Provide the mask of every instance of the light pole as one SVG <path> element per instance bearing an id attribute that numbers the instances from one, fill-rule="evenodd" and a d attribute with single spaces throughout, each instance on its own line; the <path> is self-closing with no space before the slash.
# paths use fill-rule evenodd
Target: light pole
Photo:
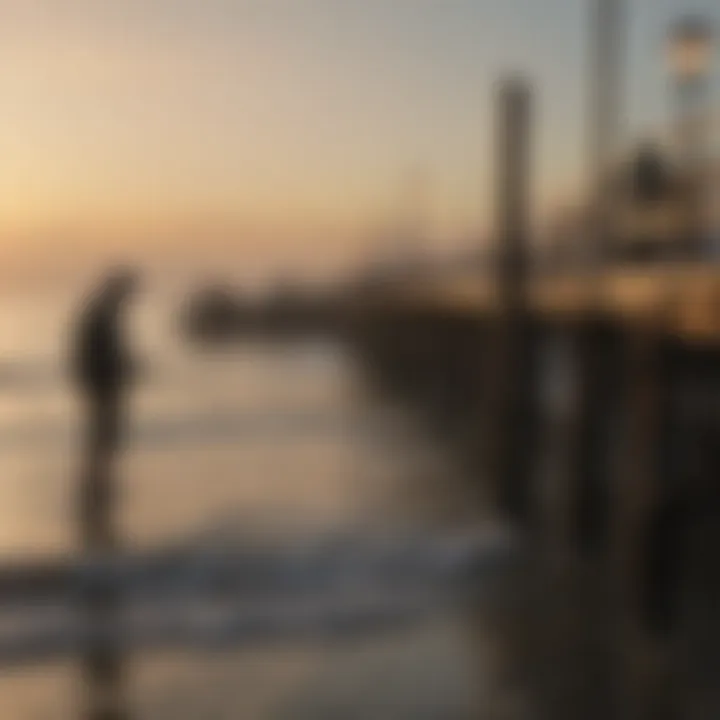
<path id="1" fill-rule="evenodd" d="M 592 255 L 596 269 L 601 270 L 608 262 L 613 252 L 614 226 L 616 210 L 615 191 L 610 182 L 611 171 L 617 155 L 623 104 L 625 48 L 625 37 L 624 26 L 626 18 L 625 0 L 590 0 L 591 49 L 589 87 L 589 138 L 592 209 L 592 226 L 590 231 L 593 241 Z"/>
<path id="2" fill-rule="evenodd" d="M 709 120 L 710 73 L 714 50 L 714 39 L 712 27 L 705 18 L 693 16 L 680 19 L 671 29 L 668 40 L 668 59 L 673 85 L 674 118 L 677 135 L 680 165 L 684 183 L 687 219 L 683 253 L 696 258 L 704 253 L 706 166 Z"/>

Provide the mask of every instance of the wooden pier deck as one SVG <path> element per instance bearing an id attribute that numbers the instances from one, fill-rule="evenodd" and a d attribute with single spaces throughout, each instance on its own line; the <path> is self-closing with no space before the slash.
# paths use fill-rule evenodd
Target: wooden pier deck
<path id="1" fill-rule="evenodd" d="M 588 271 L 529 273 L 525 290 L 528 314 L 539 320 L 556 321 L 571 321 L 590 316 L 601 316 L 622 326 L 649 324 L 662 333 L 692 343 L 720 343 L 720 266 L 699 263 L 681 265 L 620 267 L 598 273 Z M 449 276 L 398 279 L 379 289 L 370 300 L 377 309 L 410 308 L 420 311 L 487 317 L 497 312 L 501 306 L 499 283 L 488 274 L 468 272 Z"/>

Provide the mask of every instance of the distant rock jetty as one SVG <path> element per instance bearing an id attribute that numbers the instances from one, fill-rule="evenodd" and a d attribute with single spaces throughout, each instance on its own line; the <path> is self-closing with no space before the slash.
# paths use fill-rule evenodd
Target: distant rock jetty
<path id="1" fill-rule="evenodd" d="M 203 344 L 212 344 L 232 342 L 250 338 L 261 339 L 286 339 L 339 334 L 344 326 L 347 304 L 341 294 L 312 292 L 291 286 L 282 286 L 260 299 L 247 297 L 240 291 L 221 286 L 210 286 L 202 289 L 191 297 L 181 315 L 181 330 L 189 340 Z"/>

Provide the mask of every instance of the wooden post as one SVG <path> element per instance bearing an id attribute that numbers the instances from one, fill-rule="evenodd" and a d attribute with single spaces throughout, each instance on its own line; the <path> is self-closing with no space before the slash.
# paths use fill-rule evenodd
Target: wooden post
<path id="1" fill-rule="evenodd" d="M 529 474 L 533 461 L 532 409 L 535 398 L 530 324 L 527 303 L 530 165 L 531 89 L 524 80 L 514 78 L 501 82 L 498 99 L 496 204 L 497 208 L 497 282 L 498 304 L 495 331 L 490 334 L 486 380 L 488 384 L 483 433 L 485 444 L 484 462 L 489 480 L 493 485 L 495 502 L 501 511 L 516 519 L 527 519 L 530 506 Z"/>
<path id="2" fill-rule="evenodd" d="M 611 495 L 611 465 L 615 412 L 614 406 L 620 391 L 620 357 L 618 335 L 601 318 L 589 317 L 573 330 L 577 382 L 574 391 L 573 419 L 567 443 L 569 481 L 566 488 L 570 494 L 571 528 L 570 543 L 584 555 L 598 557 L 607 549 Z"/>
<path id="3" fill-rule="evenodd" d="M 633 329 L 627 341 L 627 387 L 622 464 L 616 491 L 616 522 L 614 526 L 614 556 L 620 614 L 619 642 L 625 662 L 621 665 L 628 717 L 632 720 L 674 719 L 681 717 L 671 650 L 672 625 L 676 618 L 679 577 L 673 555 L 679 549 L 671 539 L 679 526 L 672 514 L 682 510 L 682 500 L 677 492 L 673 452 L 673 430 L 676 365 L 673 351 L 655 328 Z"/>
<path id="4" fill-rule="evenodd" d="M 531 90 L 527 82 L 519 78 L 511 78 L 502 82 L 499 89 L 496 137 L 497 147 L 496 170 L 497 212 L 496 216 L 498 268 L 498 286 L 501 308 L 508 320 L 517 321 L 526 311 L 526 289 L 528 261 L 530 166 Z"/>
<path id="5" fill-rule="evenodd" d="M 496 162 L 496 286 L 498 302 L 484 332 L 485 354 L 482 380 L 484 385 L 479 410 L 479 459 L 483 474 L 483 489 L 488 491 L 487 503 L 519 524 L 528 519 L 530 504 L 528 476 L 533 460 L 529 445 L 532 435 L 531 408 L 533 403 L 532 368 L 529 356 L 530 338 L 526 296 L 531 96 L 529 85 L 521 79 L 513 78 L 500 83 L 497 99 Z M 482 717 L 524 720 L 532 716 L 536 698 L 531 678 L 535 645 L 533 641 L 530 581 L 526 573 L 518 567 L 493 586 L 490 596 L 480 601 L 470 621 L 472 632 L 477 634 L 479 651 L 484 656 L 481 661 L 483 690 L 479 703 Z"/>

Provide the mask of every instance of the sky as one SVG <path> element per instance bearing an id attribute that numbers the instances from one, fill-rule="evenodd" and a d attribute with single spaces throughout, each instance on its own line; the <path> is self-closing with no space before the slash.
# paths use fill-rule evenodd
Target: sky
<path id="1" fill-rule="evenodd" d="M 588 25 L 586 0 L 122 0 L 0 0 L 0 281 L 117 260 L 192 267 L 242 268 L 248 274 L 330 273 L 387 250 L 388 232 L 406 203 L 408 178 L 421 176 L 427 243 L 440 253 L 481 240 L 492 227 L 493 90 L 499 77 L 519 71 L 535 88 L 533 207 L 541 220 L 581 197 L 585 180 L 583 130 Z M 686 11 L 719 12 L 711 0 L 629 0 L 626 140 L 662 126 L 667 120 L 667 82 L 662 44 L 671 19 Z"/>

